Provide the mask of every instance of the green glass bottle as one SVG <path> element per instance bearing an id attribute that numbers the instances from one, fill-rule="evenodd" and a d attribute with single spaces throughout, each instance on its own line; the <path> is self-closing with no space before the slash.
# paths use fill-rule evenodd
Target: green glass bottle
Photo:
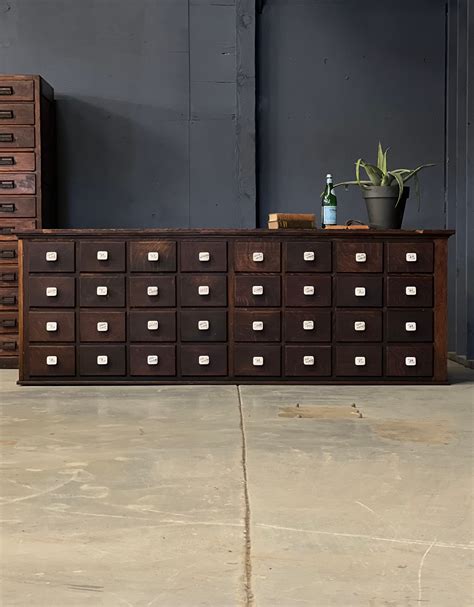
<path id="1" fill-rule="evenodd" d="M 333 179 L 331 174 L 326 174 L 326 186 L 322 196 L 321 219 L 321 227 L 323 228 L 329 225 L 337 225 L 337 199 L 334 193 L 333 184 Z"/>

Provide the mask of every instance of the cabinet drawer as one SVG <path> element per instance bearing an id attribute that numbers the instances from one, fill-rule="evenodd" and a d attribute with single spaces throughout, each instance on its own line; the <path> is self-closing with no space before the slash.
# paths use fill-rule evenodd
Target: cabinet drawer
<path id="1" fill-rule="evenodd" d="M 234 355 L 235 375 L 242 376 L 255 376 L 278 377 L 281 375 L 281 346 L 265 344 L 240 344 L 234 346 Z"/>
<path id="2" fill-rule="evenodd" d="M 383 272 L 383 243 L 361 242 L 347 242 L 339 241 L 335 243 L 336 251 L 336 272 Z"/>
<path id="3" fill-rule="evenodd" d="M 0 173 L 0 194 L 6 193 L 15 195 L 26 194 L 35 194 L 36 190 L 36 176 L 32 173 Z"/>
<path id="4" fill-rule="evenodd" d="M 0 310 L 5 310 L 16 309 L 18 305 L 18 289 L 15 285 L 15 287 L 0 287 Z"/>
<path id="5" fill-rule="evenodd" d="M 304 310 L 285 310 L 285 329 L 287 342 L 326 342 L 331 341 L 331 310 L 319 310 L 308 309 Z"/>
<path id="6" fill-rule="evenodd" d="M 75 307 L 75 281 L 74 277 L 61 277 L 54 275 L 49 276 L 32 276 L 28 278 L 29 303 L 31 307 Z"/>
<path id="7" fill-rule="evenodd" d="M 34 103 L 16 103 L 0 102 L 0 125 L 9 124 L 14 124 L 31 125 L 35 123 L 34 110 Z M 0 100 L 4 98 L 0 95 Z"/>
<path id="8" fill-rule="evenodd" d="M 14 79 L 10 80 L 6 80 L 2 79 L 0 83 L 0 100 L 5 101 L 32 101 L 34 98 L 34 84 L 33 80 L 18 80 Z"/>
<path id="9" fill-rule="evenodd" d="M 129 245 L 129 264 L 131 272 L 176 272 L 176 242 L 172 241 L 152 241 L 142 242 L 132 241 Z"/>
<path id="10" fill-rule="evenodd" d="M 340 342 L 360 342 L 377 342 L 382 341 L 382 310 L 362 310 L 358 311 L 350 310 L 336 310 L 336 340 Z"/>
<path id="11" fill-rule="evenodd" d="M 73 342 L 75 339 L 75 316 L 73 311 L 30 311 L 28 314 L 28 322 L 29 340 L 32 342 Z"/>
<path id="12" fill-rule="evenodd" d="M 32 218 L 36 216 L 36 199 L 33 197 L 26 197 L 4 196 L 3 194 L 0 198 L 0 219 L 14 222 L 19 218 L 28 217 Z"/>
<path id="13" fill-rule="evenodd" d="M 387 346 L 386 355 L 386 372 L 388 376 L 413 377 L 427 377 L 433 375 L 433 349 L 431 345 L 417 345 L 408 344 L 404 345 L 393 345 Z"/>
<path id="14" fill-rule="evenodd" d="M 181 346 L 180 352 L 181 364 L 181 372 L 183 376 L 223 376 L 227 375 L 227 346 L 214 344 L 200 344 L 198 345 L 187 345 Z"/>
<path id="15" fill-rule="evenodd" d="M 387 305 L 394 307 L 431 307 L 433 304 L 433 276 L 389 276 L 387 279 Z"/>
<path id="16" fill-rule="evenodd" d="M 236 310 L 234 313 L 234 340 L 237 342 L 279 342 L 281 333 L 280 327 L 281 323 L 281 316 L 280 311 L 258 310 Z"/>
<path id="17" fill-rule="evenodd" d="M 269 242 L 257 241 L 255 242 L 236 242 L 234 246 L 234 267 L 236 272 L 280 272 L 281 268 L 281 263 L 280 242 Z"/>
<path id="18" fill-rule="evenodd" d="M 126 333 L 125 312 L 109 311 L 105 310 L 97 311 L 87 311 L 81 310 L 80 315 L 79 333 L 81 342 L 124 342 L 126 339 Z"/>
<path id="19" fill-rule="evenodd" d="M 126 372 L 126 350 L 124 345 L 116 345 L 102 344 L 100 345 L 81 345 L 79 349 L 79 367 L 81 376 L 92 376 L 96 375 L 107 376 L 123 376 Z"/>
<path id="20" fill-rule="evenodd" d="M 0 265 L 0 287 L 6 287 L 12 285 L 18 285 L 18 265 Z"/>
<path id="21" fill-rule="evenodd" d="M 11 312 L 0 312 L 0 335 L 14 333 L 18 333 L 18 314 L 16 310 Z"/>
<path id="22" fill-rule="evenodd" d="M 374 377 L 382 375 L 382 346 L 371 344 L 360 344 L 356 345 L 336 345 L 336 376 L 356 377 L 361 376 L 370 376 Z"/>
<path id="23" fill-rule="evenodd" d="M 227 272 L 227 243 L 222 241 L 183 241 L 180 247 L 181 256 L 180 265 L 181 272 Z"/>
<path id="24" fill-rule="evenodd" d="M 433 242 L 411 243 L 396 243 L 387 243 L 387 259 L 388 271 L 392 273 L 421 273 L 426 272 L 428 273 L 433 271 Z"/>
<path id="25" fill-rule="evenodd" d="M 176 341 L 176 312 L 166 310 L 132 310 L 129 314 L 129 337 L 131 342 L 171 342 Z"/>
<path id="26" fill-rule="evenodd" d="M 330 275 L 302 274 L 285 276 L 285 291 L 286 305 L 289 307 L 326 307 L 331 305 L 332 297 L 332 279 Z"/>
<path id="27" fill-rule="evenodd" d="M 332 268 L 331 242 L 299 241 L 297 242 L 290 242 L 286 244 L 286 271 L 293 272 L 330 272 Z"/>
<path id="28" fill-rule="evenodd" d="M 26 126 L 13 126 L 0 124 L 0 149 L 31 148 L 35 148 L 35 134 L 34 127 Z"/>
<path id="29" fill-rule="evenodd" d="M 18 256 L 18 247 L 17 240 L 12 237 L 6 237 L 9 239 L 0 239 L 0 266 L 11 264 L 12 262 L 16 263 Z"/>
<path id="30" fill-rule="evenodd" d="M 227 312 L 224 310 L 216 310 L 202 309 L 200 310 L 183 310 L 180 314 L 180 332 L 182 341 L 211 342 L 223 342 L 227 341 Z"/>
<path id="31" fill-rule="evenodd" d="M 15 171 L 35 171 L 35 152 L 17 152 L 5 153 L 0 151 L 0 173 Z"/>
<path id="32" fill-rule="evenodd" d="M 180 290 L 181 306 L 188 307 L 206 307 L 227 306 L 227 277 L 222 275 L 214 275 L 196 274 L 194 275 L 184 275 L 180 276 Z"/>
<path id="33" fill-rule="evenodd" d="M 24 230 L 31 230 L 36 228 L 36 220 L 20 219 L 13 217 L 9 218 L 0 218 L 0 235 L 10 235 L 14 234 L 19 231 Z M 0 202 L 2 199 L 0 197 Z"/>
<path id="34" fill-rule="evenodd" d="M 386 329 L 387 341 L 394 342 L 420 342 L 433 340 L 433 311 L 430 309 L 422 309 L 400 310 L 388 309 L 386 315 Z"/>
<path id="35" fill-rule="evenodd" d="M 135 376 L 176 376 L 176 347 L 173 345 L 130 345 L 130 375 Z"/>
<path id="36" fill-rule="evenodd" d="M 155 274 L 153 275 L 133 276 L 128 279 L 129 283 L 129 301 L 131 307 L 174 307 L 176 304 L 176 281 L 175 276 L 160 276 Z"/>
<path id="37" fill-rule="evenodd" d="M 44 273 L 51 272 L 61 272 L 63 273 L 75 271 L 75 246 L 74 242 L 60 242 L 56 241 L 46 242 L 36 242 L 31 242 L 27 244 L 29 272 L 40 272 Z"/>
<path id="38" fill-rule="evenodd" d="M 76 370 L 75 351 L 75 347 L 71 345 L 62 346 L 58 345 L 49 345 L 45 346 L 32 346 L 27 349 L 27 367 L 31 376 L 48 376 L 52 378 L 59 376 L 74 376 Z"/>
<path id="39" fill-rule="evenodd" d="M 123 276 L 95 275 L 84 275 L 80 277 L 80 307 L 125 307 L 125 280 Z"/>
<path id="40" fill-rule="evenodd" d="M 292 377 L 299 376 L 331 376 L 331 346 L 322 346 L 307 345 L 303 346 L 285 346 L 285 374 Z"/>
<path id="41" fill-rule="evenodd" d="M 383 305 L 383 278 L 379 276 L 356 275 L 358 276 L 336 276 L 336 306 L 341 307 L 379 307 Z"/>
<path id="42" fill-rule="evenodd" d="M 79 268 L 81 272 L 120 272 L 125 271 L 125 243 L 121 242 L 113 242 L 105 240 L 96 242 L 90 241 L 81 241 L 79 246 L 80 254 L 80 264 Z"/>
<path id="43" fill-rule="evenodd" d="M 0 337 L 0 356 L 9 356 L 18 354 L 19 348 L 19 336 L 16 334 L 2 334 Z"/>
<path id="44" fill-rule="evenodd" d="M 279 275 L 268 276 L 262 275 L 241 275 L 235 277 L 235 307 L 279 307 L 281 304 L 281 280 Z"/>

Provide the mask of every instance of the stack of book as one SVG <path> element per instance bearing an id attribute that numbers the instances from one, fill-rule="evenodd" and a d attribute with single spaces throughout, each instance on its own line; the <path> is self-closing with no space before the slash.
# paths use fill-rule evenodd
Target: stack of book
<path id="1" fill-rule="evenodd" d="M 270 229 L 277 229 L 312 228 L 316 227 L 315 215 L 313 214 L 280 213 L 269 214 L 268 227 Z"/>

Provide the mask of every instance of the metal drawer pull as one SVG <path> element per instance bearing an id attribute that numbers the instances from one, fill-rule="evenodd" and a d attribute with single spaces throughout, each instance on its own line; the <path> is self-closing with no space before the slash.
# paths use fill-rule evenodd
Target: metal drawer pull
<path id="1" fill-rule="evenodd" d="M 366 291 L 365 287 L 356 287 L 354 291 L 356 297 L 363 297 L 366 295 Z"/>
<path id="2" fill-rule="evenodd" d="M 11 143 L 15 140 L 14 139 L 13 133 L 0 133 L 0 142 L 3 143 Z"/>
<path id="3" fill-rule="evenodd" d="M 97 331 L 100 332 L 107 332 L 109 328 L 108 323 L 109 322 L 103 321 L 99 321 L 97 324 Z"/>
<path id="4" fill-rule="evenodd" d="M 264 253 L 262 252 L 254 252 L 252 256 L 253 261 L 256 262 L 263 262 L 264 260 Z"/>
<path id="5" fill-rule="evenodd" d="M 417 330 L 417 323 L 415 322 L 406 322 L 405 325 L 405 330 L 408 332 L 413 332 Z"/>
<path id="6" fill-rule="evenodd" d="M 105 286 L 98 286 L 96 290 L 97 297 L 98 296 L 106 296 L 108 293 L 108 288 Z"/>
<path id="7" fill-rule="evenodd" d="M 158 296 L 158 286 L 148 286 L 147 289 L 147 295 L 150 296 Z"/>
<path id="8" fill-rule="evenodd" d="M 366 253 L 356 253 L 355 256 L 355 261 L 359 263 L 363 263 L 366 262 L 367 258 L 367 257 Z"/>
<path id="9" fill-rule="evenodd" d="M 199 252 L 198 257 L 200 262 L 209 262 L 210 260 L 210 253 L 206 251 L 201 251 L 203 252 Z"/>
<path id="10" fill-rule="evenodd" d="M 57 261 L 58 257 L 58 255 L 56 251 L 47 251 L 45 257 L 47 262 L 53 262 Z"/>
<path id="11" fill-rule="evenodd" d="M 97 251 L 97 260 L 101 261 L 108 260 L 108 251 L 104 251 L 100 250 L 102 251 Z"/>
<path id="12" fill-rule="evenodd" d="M 0 180 L 0 189 L 14 189 L 15 187 L 15 181 L 11 180 Z"/>
<path id="13" fill-rule="evenodd" d="M 303 323 L 303 330 L 314 330 L 314 321 L 312 320 L 304 320 Z"/>
<path id="14" fill-rule="evenodd" d="M 407 252 L 406 255 L 406 261 L 409 262 L 416 262 L 417 260 L 417 253 L 413 252 Z"/>
<path id="15" fill-rule="evenodd" d="M 1 249 L 0 252 L 0 258 L 3 259 L 10 259 L 15 258 L 16 254 L 15 255 L 15 250 L 11 249 Z"/>
<path id="16" fill-rule="evenodd" d="M 12 341 L 8 342 L 1 342 L 0 345 L 0 349 L 4 350 L 5 351 L 15 351 L 17 348 L 17 342 L 15 341 Z"/>
<path id="17" fill-rule="evenodd" d="M 153 262 L 157 262 L 159 259 L 159 253 L 154 251 L 149 251 L 147 257 L 148 261 Z"/>
<path id="18" fill-rule="evenodd" d="M 47 287 L 46 290 L 46 296 L 49 297 L 56 297 L 58 293 L 57 287 Z"/>
<path id="19" fill-rule="evenodd" d="M 58 361 L 57 356 L 47 356 L 46 359 L 46 364 L 49 366 L 56 366 Z"/>
<path id="20" fill-rule="evenodd" d="M 1 321 L 1 324 L 2 328 L 13 328 L 17 326 L 17 324 L 16 319 L 5 319 Z"/>
<path id="21" fill-rule="evenodd" d="M 312 355 L 308 356 L 304 356 L 303 359 L 303 364 L 306 366 L 314 366 L 315 362 L 314 356 L 310 356 Z"/>
<path id="22" fill-rule="evenodd" d="M 355 366 L 365 366 L 366 364 L 366 358 L 363 356 L 356 356 L 354 360 L 355 364 Z"/>
<path id="23" fill-rule="evenodd" d="M 46 331 L 49 332 L 56 332 L 57 330 L 57 322 L 53 321 L 50 321 L 46 323 Z"/>
<path id="24" fill-rule="evenodd" d="M 413 296 L 417 294 L 417 290 L 416 286 L 407 286 L 405 290 L 406 295 L 409 296 Z"/>
<path id="25" fill-rule="evenodd" d="M 408 366 L 416 366 L 417 362 L 417 361 L 416 357 L 405 357 L 405 365 Z"/>
<path id="26" fill-rule="evenodd" d="M 149 320 L 147 323 L 147 329 L 151 331 L 158 330 L 159 326 L 159 322 L 156 320 Z"/>
<path id="27" fill-rule="evenodd" d="M 159 359 L 160 358 L 156 355 L 148 355 L 147 358 L 147 364 L 151 366 L 155 366 L 158 365 Z"/>
<path id="28" fill-rule="evenodd" d="M 262 356 L 254 356 L 252 362 L 254 367 L 255 366 L 263 366 L 264 364 L 264 357 Z"/>
<path id="29" fill-rule="evenodd" d="M 207 330 L 209 329 L 210 325 L 209 321 L 207 320 L 201 320 L 199 321 L 198 322 L 198 330 L 202 331 Z"/>
<path id="30" fill-rule="evenodd" d="M 264 327 L 264 325 L 263 321 L 253 321 L 252 326 L 253 331 L 263 331 Z"/>
<path id="31" fill-rule="evenodd" d="M 108 356 L 106 355 L 98 355 L 96 361 L 97 359 L 97 365 L 103 366 L 108 364 Z"/>
<path id="32" fill-rule="evenodd" d="M 16 296 L 2 296 L 4 297 L 0 297 L 0 304 L 3 305 L 16 305 L 17 301 L 17 300 Z"/>
<path id="33" fill-rule="evenodd" d="M 356 321 L 354 324 L 354 330 L 357 331 L 365 331 L 366 329 L 366 325 L 365 321 Z"/>
<path id="34" fill-rule="evenodd" d="M 11 86 L 0 86 L 0 96 L 12 96 L 14 92 L 13 87 Z"/>
<path id="35" fill-rule="evenodd" d="M 314 295 L 315 291 L 315 290 L 314 286 L 310 286 L 308 285 L 309 286 L 304 286 L 303 291 L 305 296 L 310 296 Z"/>
<path id="36" fill-rule="evenodd" d="M 11 213 L 13 213 L 16 211 L 16 207 L 14 203 L 0 203 L 0 211 Z"/>
<path id="37" fill-rule="evenodd" d="M 314 251 L 305 251 L 303 257 L 305 262 L 306 261 L 314 261 L 315 259 L 315 255 Z"/>
<path id="38" fill-rule="evenodd" d="M 13 119 L 14 117 L 14 115 L 13 110 L 0 110 L 0 119 L 4 120 L 5 119 Z"/>
<path id="39" fill-rule="evenodd" d="M 256 286 L 252 286 L 252 294 L 258 296 L 263 295 L 264 291 L 264 287 L 260 285 L 254 285 Z"/>
<path id="40" fill-rule="evenodd" d="M 205 296 L 209 295 L 210 291 L 210 290 L 209 286 L 205 285 L 198 287 L 198 294 L 201 296 Z"/>
<path id="41" fill-rule="evenodd" d="M 198 361 L 199 365 L 204 366 L 205 366 L 209 365 L 210 361 L 210 357 L 207 355 L 201 355 L 200 357 L 199 355 Z"/>
<path id="42" fill-rule="evenodd" d="M 0 233 L 3 234 L 12 234 L 14 231 L 14 226 L 4 226 L 0 228 Z"/>
<path id="43" fill-rule="evenodd" d="M 0 166 L 12 166 L 15 164 L 14 157 L 12 156 L 0 156 Z"/>

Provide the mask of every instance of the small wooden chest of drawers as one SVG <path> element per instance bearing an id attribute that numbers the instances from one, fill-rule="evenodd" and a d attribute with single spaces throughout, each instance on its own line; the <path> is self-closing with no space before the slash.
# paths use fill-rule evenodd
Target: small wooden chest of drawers
<path id="1" fill-rule="evenodd" d="M 20 384 L 137 383 L 445 383 L 447 379 L 446 288 L 447 239 L 451 231 L 366 231 L 362 232 L 303 230 L 294 231 L 240 230 L 40 230 L 19 234 L 22 295 L 20 318 L 21 337 Z M 6 293 L 2 323 L 6 331 L 18 321 L 11 294 Z M 5 263 L 0 280 L 12 281 L 15 270 Z M 3 345 L 8 349 L 10 336 Z"/>

